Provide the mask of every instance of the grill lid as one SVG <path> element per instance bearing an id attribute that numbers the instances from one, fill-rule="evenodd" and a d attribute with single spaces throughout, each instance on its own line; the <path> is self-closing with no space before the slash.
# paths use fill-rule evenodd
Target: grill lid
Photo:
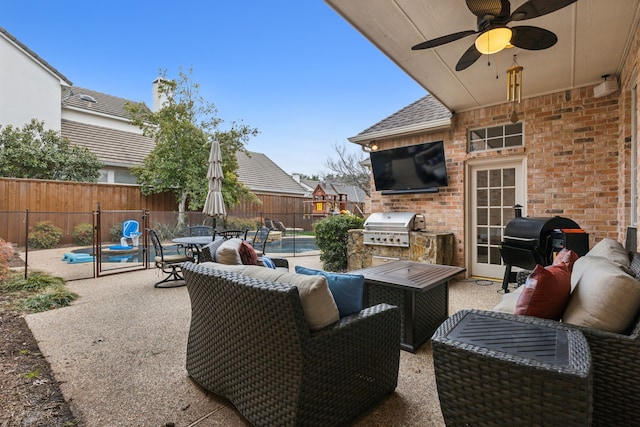
<path id="1" fill-rule="evenodd" d="M 407 232 L 411 231 L 416 214 L 417 213 L 405 212 L 377 212 L 371 214 L 364 223 L 365 230 L 403 231 Z"/>
<path id="2" fill-rule="evenodd" d="M 504 232 L 505 238 L 511 237 L 535 239 L 540 243 L 544 243 L 549 234 L 556 229 L 580 229 L 579 225 L 571 219 L 556 216 L 554 217 L 517 217 L 511 220 L 507 225 Z"/>

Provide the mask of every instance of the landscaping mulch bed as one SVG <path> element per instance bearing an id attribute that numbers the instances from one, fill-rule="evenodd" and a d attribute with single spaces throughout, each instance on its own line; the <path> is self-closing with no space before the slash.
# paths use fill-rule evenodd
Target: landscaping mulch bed
<path id="1" fill-rule="evenodd" d="M 17 296 L 0 293 L 0 427 L 29 426 L 45 426 L 50 427 L 67 426 L 83 426 L 82 422 L 77 419 L 71 411 L 68 403 L 64 400 L 58 384 L 53 375 L 49 364 L 43 356 L 24 318 L 26 313 L 17 308 L 14 300 Z M 17 256 L 10 263 L 10 267 L 19 267 L 21 260 Z"/>

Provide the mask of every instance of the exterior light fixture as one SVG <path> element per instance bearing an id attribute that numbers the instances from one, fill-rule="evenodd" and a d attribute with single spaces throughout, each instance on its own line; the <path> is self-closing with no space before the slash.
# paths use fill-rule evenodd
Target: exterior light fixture
<path id="1" fill-rule="evenodd" d="M 494 27 L 482 33 L 476 38 L 475 43 L 476 49 L 482 54 L 493 54 L 511 46 L 510 42 L 512 37 L 512 30 L 507 27 Z"/>
<path id="2" fill-rule="evenodd" d="M 371 141 L 365 145 L 362 146 L 362 150 L 366 152 L 368 152 L 377 151 L 379 147 L 378 146 L 376 142 L 375 141 Z"/>
<path id="3" fill-rule="evenodd" d="M 68 95 L 60 101 L 63 103 L 73 97 L 75 97 L 83 101 L 85 101 L 89 103 L 97 103 L 97 100 L 93 97 L 92 96 L 80 93 L 81 94 L 74 94 L 73 90 L 70 89 Z"/>

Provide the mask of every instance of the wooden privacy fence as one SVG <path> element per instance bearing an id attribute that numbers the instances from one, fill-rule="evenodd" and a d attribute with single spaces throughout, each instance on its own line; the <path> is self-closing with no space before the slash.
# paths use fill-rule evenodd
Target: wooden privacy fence
<path id="1" fill-rule="evenodd" d="M 163 193 L 145 196 L 140 191 L 139 186 L 99 183 L 83 183 L 64 181 L 6 178 L 0 178 L 0 238 L 22 246 L 26 241 L 26 233 L 28 228 L 41 221 L 50 221 L 63 229 L 62 243 L 71 243 L 74 226 L 80 223 L 93 224 L 92 212 L 98 209 L 134 211 L 150 210 L 159 211 L 177 211 L 177 204 L 173 193 Z M 30 214 L 27 225 L 27 210 Z"/>
<path id="2" fill-rule="evenodd" d="M 100 203 L 101 209 L 112 210 L 140 210 L 144 209 L 162 211 L 170 211 L 177 210 L 177 204 L 173 193 L 163 193 L 145 196 L 140 191 L 139 186 L 117 184 L 97 183 L 82 183 L 66 181 L 40 180 L 8 178 L 0 178 L 0 211 L 22 211 L 26 210 L 44 212 L 90 212 L 96 210 Z"/>

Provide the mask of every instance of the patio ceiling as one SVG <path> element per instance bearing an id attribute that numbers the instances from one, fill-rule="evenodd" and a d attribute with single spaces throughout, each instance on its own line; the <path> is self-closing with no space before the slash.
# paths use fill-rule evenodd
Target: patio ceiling
<path id="1" fill-rule="evenodd" d="M 517 55 L 517 63 L 523 67 L 523 98 L 601 83 L 603 74 L 619 76 L 633 36 L 637 30 L 640 17 L 640 2 L 636 0 L 582 0 L 550 14 L 529 20 L 509 23 L 510 27 L 521 25 L 537 26 L 554 32 L 558 37 L 557 44 L 547 50 L 533 51 L 513 47 L 490 56 L 485 55 L 467 69 L 459 72 L 454 69 L 461 55 L 474 43 L 475 36 L 469 36 L 436 48 L 412 52 L 411 47 L 417 43 L 459 31 L 476 29 L 476 18 L 467 8 L 464 0 L 325 0 L 330 6 L 417 82 L 452 111 L 457 112 L 506 102 L 506 69 L 513 64 L 513 55 Z M 512 12 L 526 0 L 511 0 Z"/>

